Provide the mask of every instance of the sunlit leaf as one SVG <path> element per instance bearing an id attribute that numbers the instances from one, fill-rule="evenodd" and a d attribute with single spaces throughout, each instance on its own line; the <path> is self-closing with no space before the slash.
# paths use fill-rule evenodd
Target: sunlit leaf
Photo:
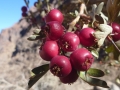
<path id="1" fill-rule="evenodd" d="M 32 32 L 35 34 L 39 35 L 41 30 L 40 29 L 36 29 Z"/>
<path id="2" fill-rule="evenodd" d="M 95 77 L 101 77 L 105 75 L 105 74 L 102 70 L 94 68 L 90 68 L 87 72 L 88 75 Z"/>
<path id="3" fill-rule="evenodd" d="M 86 74 L 84 73 L 86 72 L 80 72 L 80 78 L 89 84 L 94 86 L 98 86 L 106 88 L 110 88 L 109 87 L 105 81 L 95 78 L 90 77 Z"/>
<path id="4" fill-rule="evenodd" d="M 99 52 L 98 54 L 97 49 L 96 51 L 95 49 L 91 51 L 92 55 L 96 57 L 97 59 L 99 56 Z"/>
<path id="5" fill-rule="evenodd" d="M 96 11 L 96 14 L 100 14 L 100 12 L 101 12 L 103 8 L 104 2 L 101 2 L 96 9 L 95 13 Z"/>
<path id="6" fill-rule="evenodd" d="M 30 35 L 27 39 L 30 41 L 34 41 L 40 39 L 40 36 L 38 35 L 32 34 L 34 35 Z"/>

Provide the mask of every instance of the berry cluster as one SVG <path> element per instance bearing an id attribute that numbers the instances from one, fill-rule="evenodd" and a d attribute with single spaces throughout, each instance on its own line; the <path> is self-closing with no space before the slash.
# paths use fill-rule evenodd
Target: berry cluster
<path id="1" fill-rule="evenodd" d="M 78 30 L 77 35 L 76 32 L 68 32 L 62 24 L 64 18 L 62 13 L 57 9 L 52 9 L 45 17 L 45 22 L 46 24 L 44 28 L 45 34 L 46 36 L 42 45 L 39 52 L 40 56 L 43 60 L 50 61 L 50 65 L 49 68 L 51 72 L 52 73 L 60 78 L 61 82 L 66 83 L 72 83 L 76 81 L 78 77 L 77 71 L 87 71 L 91 66 L 94 60 L 94 58 L 90 52 L 90 51 L 83 47 L 81 48 L 79 48 L 80 43 L 81 44 L 86 47 L 87 47 L 91 46 L 95 44 L 95 39 L 92 34 L 94 33 L 94 30 L 91 28 L 85 28 L 81 30 Z M 66 55 L 66 53 L 70 53 L 70 55 Z"/>
<path id="2" fill-rule="evenodd" d="M 25 1 L 27 7 L 23 6 L 22 9 L 22 16 L 31 21 L 33 26 L 37 26 L 37 28 L 39 28 L 34 30 L 32 35 L 27 39 L 31 41 L 38 40 L 39 40 L 43 43 L 40 46 L 39 53 L 40 57 L 44 60 L 49 62 L 49 64 L 43 65 L 39 67 L 33 69 L 32 71 L 35 75 L 31 77 L 29 82 L 28 84 L 30 88 L 38 79 L 38 77 L 42 77 L 48 70 L 50 70 L 52 74 L 58 77 L 62 83 L 69 84 L 74 83 L 78 78 L 79 77 L 88 83 L 95 86 L 99 86 L 103 87 L 108 88 L 107 84 L 104 80 L 96 79 L 91 77 L 100 77 L 104 76 L 104 72 L 103 71 L 98 69 L 90 68 L 92 64 L 94 61 L 94 56 L 98 58 L 99 58 L 101 46 L 105 46 L 104 50 L 109 53 L 112 51 L 107 42 L 111 42 L 114 46 L 114 51 L 115 53 L 117 49 L 120 53 L 120 51 L 118 47 L 115 42 L 119 40 L 120 40 L 120 25 L 116 23 L 115 22 L 117 15 L 112 15 L 111 10 L 111 8 L 109 12 L 109 7 L 107 11 L 110 16 L 106 17 L 105 16 L 103 12 L 102 14 L 102 10 L 104 3 L 102 2 L 96 7 L 92 4 L 92 9 L 88 9 L 88 12 L 86 12 L 88 7 L 87 7 L 85 2 L 80 2 L 80 8 L 79 12 L 74 9 L 75 13 L 68 10 L 62 10 L 62 6 L 60 9 L 63 11 L 63 15 L 60 10 L 53 8 L 48 1 L 49 0 L 46 0 L 35 2 L 34 5 L 37 9 L 37 11 L 40 15 L 41 17 L 40 18 L 43 22 L 41 26 L 40 25 L 38 17 L 35 17 L 34 13 L 31 11 L 29 11 L 31 15 L 27 15 L 27 9 L 29 2 Z M 116 3 L 107 6 L 111 7 L 111 5 L 117 6 Z M 45 3 L 46 7 L 43 7 Z M 64 5 L 63 4 L 63 9 L 64 9 Z M 65 11 L 69 11 L 68 12 L 64 12 Z M 78 74 L 79 71 L 79 76 Z"/>

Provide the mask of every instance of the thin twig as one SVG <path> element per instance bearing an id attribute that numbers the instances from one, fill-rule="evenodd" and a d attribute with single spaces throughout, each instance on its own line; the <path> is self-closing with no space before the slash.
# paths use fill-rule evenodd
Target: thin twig
<path id="1" fill-rule="evenodd" d="M 79 15 L 69 24 L 68 32 L 71 32 L 76 23 L 79 21 L 80 17 L 80 16 L 84 14 L 84 11 L 86 7 L 84 3 L 82 3 L 80 7 Z"/>
<path id="2" fill-rule="evenodd" d="M 119 52 L 120 54 L 120 49 L 118 47 L 115 43 L 110 36 L 110 35 L 107 36 L 108 38 L 115 47 Z"/>

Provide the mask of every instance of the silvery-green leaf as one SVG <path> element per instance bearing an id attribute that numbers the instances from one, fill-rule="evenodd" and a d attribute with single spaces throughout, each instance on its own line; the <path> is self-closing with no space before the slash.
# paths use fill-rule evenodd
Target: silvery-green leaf
<path id="1" fill-rule="evenodd" d="M 35 34 L 39 35 L 41 30 L 40 29 L 36 29 L 32 32 Z"/>
<path id="2" fill-rule="evenodd" d="M 99 47 L 102 46 L 107 36 L 111 33 L 112 33 L 112 27 L 106 24 L 101 24 L 97 27 L 102 31 L 96 31 L 94 34 L 95 37 L 98 41 L 98 45 Z"/>
<path id="3" fill-rule="evenodd" d="M 111 26 L 106 24 L 100 24 L 98 27 L 101 31 L 106 32 L 108 34 L 112 33 L 112 29 L 113 30 Z"/>
<path id="4" fill-rule="evenodd" d="M 33 35 L 35 34 L 31 35 L 27 38 L 28 40 L 33 41 L 40 39 L 40 36 L 38 35 Z"/>
<path id="5" fill-rule="evenodd" d="M 103 8 L 104 2 L 101 2 L 96 9 L 95 13 L 97 14 L 101 14 L 99 13 L 101 12 Z"/>
<path id="6" fill-rule="evenodd" d="M 79 13 L 76 9 L 75 12 L 76 17 Z"/>
<path id="7" fill-rule="evenodd" d="M 94 4 L 92 6 L 92 11 L 90 15 L 94 20 L 95 18 L 95 11 L 97 7 L 97 6 L 98 5 Z"/>
<path id="8" fill-rule="evenodd" d="M 94 49 L 94 50 L 91 51 L 92 55 L 96 57 L 97 59 L 99 56 L 99 55 L 98 51 Z"/>
<path id="9" fill-rule="evenodd" d="M 100 13 L 101 17 L 105 19 L 107 21 L 108 21 L 108 17 L 106 16 L 101 12 Z M 104 24 L 105 24 L 105 23 L 104 22 Z"/>

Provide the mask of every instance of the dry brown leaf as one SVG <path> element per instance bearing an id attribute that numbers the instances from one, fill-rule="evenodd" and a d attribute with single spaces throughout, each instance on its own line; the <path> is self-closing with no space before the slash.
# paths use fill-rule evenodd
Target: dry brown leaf
<path id="1" fill-rule="evenodd" d="M 120 0 L 108 0 L 107 3 L 106 8 L 108 13 L 109 21 L 112 22 L 116 19 L 114 18 L 117 18 L 120 10 Z"/>

